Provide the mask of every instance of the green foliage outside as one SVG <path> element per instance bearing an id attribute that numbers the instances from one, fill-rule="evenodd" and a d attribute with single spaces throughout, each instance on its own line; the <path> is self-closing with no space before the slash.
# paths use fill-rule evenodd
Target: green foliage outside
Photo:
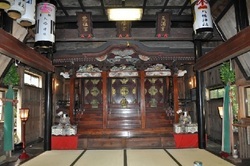
<path id="1" fill-rule="evenodd" d="M 231 62 L 225 62 L 221 65 L 220 70 L 220 75 L 222 82 L 226 85 L 230 85 L 230 93 L 229 93 L 232 106 L 233 114 L 233 121 L 236 122 L 238 121 L 238 109 L 237 94 L 237 87 L 234 85 L 235 81 L 235 73 L 233 69 L 231 68 L 230 63 Z"/>
<path id="2" fill-rule="evenodd" d="M 229 62 L 225 62 L 221 65 L 220 69 L 220 73 L 221 79 L 224 84 L 228 84 L 230 85 L 235 82 L 235 74 L 234 70 L 232 70 L 231 66 L 230 68 L 230 64 Z"/>
<path id="3" fill-rule="evenodd" d="M 19 76 L 17 71 L 17 67 L 13 64 L 9 69 L 9 70 L 5 76 L 3 80 L 3 84 L 7 86 L 11 85 L 14 86 L 19 84 L 20 77 Z"/>

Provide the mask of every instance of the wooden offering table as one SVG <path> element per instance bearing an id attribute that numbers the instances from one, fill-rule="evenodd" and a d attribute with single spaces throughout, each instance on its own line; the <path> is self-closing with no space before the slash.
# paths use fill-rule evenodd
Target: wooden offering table
<path id="1" fill-rule="evenodd" d="M 51 149 L 54 150 L 76 150 L 78 146 L 78 136 L 76 135 L 72 135 L 70 136 L 52 136 L 51 141 Z"/>
<path id="2" fill-rule="evenodd" d="M 174 137 L 176 148 L 197 148 L 198 146 L 198 133 L 181 133 L 179 134 L 174 134 Z"/>

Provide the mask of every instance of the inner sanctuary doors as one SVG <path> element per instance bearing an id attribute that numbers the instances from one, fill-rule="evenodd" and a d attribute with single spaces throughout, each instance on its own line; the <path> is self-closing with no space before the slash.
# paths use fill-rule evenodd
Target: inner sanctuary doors
<path id="1" fill-rule="evenodd" d="M 140 85 L 139 80 L 138 78 L 110 78 L 109 83 L 109 99 L 107 127 L 110 128 L 121 128 L 126 129 L 137 128 L 141 128 L 141 117 L 139 89 Z"/>
<path id="2" fill-rule="evenodd" d="M 124 130 L 131 129 L 149 129 L 167 127 L 172 127 L 174 114 L 171 108 L 171 90 L 168 77 L 119 77 L 113 78 L 105 78 L 107 79 L 97 78 L 81 78 L 78 83 L 76 95 L 79 99 L 76 103 L 81 111 L 76 116 L 76 121 L 78 124 L 79 131 L 89 129 L 120 129 Z M 105 81 L 107 85 L 104 86 Z"/>

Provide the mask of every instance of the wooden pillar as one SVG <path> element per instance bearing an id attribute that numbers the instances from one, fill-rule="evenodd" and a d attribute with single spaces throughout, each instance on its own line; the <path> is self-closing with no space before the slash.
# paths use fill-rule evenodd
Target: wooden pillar
<path id="1" fill-rule="evenodd" d="M 53 97 L 52 90 L 52 72 L 47 72 L 45 75 L 45 116 L 44 136 L 44 151 L 51 150 L 51 136 L 52 118 L 52 95 Z M 49 59 L 52 59 L 52 54 L 49 53 L 48 55 Z"/>
<path id="2" fill-rule="evenodd" d="M 13 18 L 12 20 L 4 10 L 0 10 L 0 28 L 1 28 L 5 31 L 7 32 L 12 33 L 13 22 Z"/>
<path id="3" fill-rule="evenodd" d="M 206 147 L 205 126 L 205 120 L 203 112 L 204 103 L 204 99 L 205 93 L 202 92 L 205 90 L 204 86 L 203 73 L 200 71 L 196 71 L 196 97 L 197 95 L 196 100 L 197 115 L 198 131 L 198 136 L 199 148 L 201 149 L 205 149 Z M 201 41 L 195 41 L 194 47 L 195 46 L 196 59 L 197 59 L 202 56 L 202 46 Z"/>
<path id="4" fill-rule="evenodd" d="M 107 93 L 107 73 L 108 72 L 104 71 L 102 73 L 102 89 L 103 105 L 103 129 L 106 129 L 107 127 L 107 122 L 108 108 Z"/>
<path id="5" fill-rule="evenodd" d="M 145 73 L 144 71 L 140 71 L 140 86 L 141 84 L 140 88 L 141 86 L 140 93 L 140 101 L 141 99 L 140 103 L 141 119 L 141 125 L 142 129 L 146 128 L 146 113 L 145 98 Z"/>
<path id="6" fill-rule="evenodd" d="M 173 75 L 173 80 L 172 78 L 173 84 L 172 82 L 173 86 L 173 107 L 175 115 L 175 118 L 174 123 L 178 123 L 179 119 L 179 117 L 177 113 L 177 112 L 179 108 L 178 93 L 178 79 L 177 75 Z"/>
<path id="7" fill-rule="evenodd" d="M 70 103 L 68 115 L 69 115 L 71 123 L 72 125 L 74 122 L 74 118 L 75 120 L 73 112 L 74 111 L 75 101 L 75 76 L 74 74 L 71 78 L 70 76 L 70 85 L 69 89 L 70 97 Z"/>

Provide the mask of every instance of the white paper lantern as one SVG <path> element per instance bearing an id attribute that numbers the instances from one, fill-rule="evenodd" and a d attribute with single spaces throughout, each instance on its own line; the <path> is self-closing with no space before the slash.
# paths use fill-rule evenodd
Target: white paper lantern
<path id="1" fill-rule="evenodd" d="M 0 9 L 9 9 L 14 2 L 14 0 L 0 0 Z"/>
<path id="2" fill-rule="evenodd" d="M 24 15 L 22 15 L 20 19 L 17 19 L 17 23 L 18 23 L 22 26 L 27 27 L 35 24 L 35 14 L 36 0 L 26 0 L 26 10 Z"/>
<path id="3" fill-rule="evenodd" d="M 193 28 L 195 36 L 200 36 L 197 38 L 203 39 L 201 38 L 205 39 L 208 35 L 211 36 L 213 29 L 213 24 L 211 16 L 211 11 L 209 3 L 207 0 L 191 0 L 191 4 L 193 7 L 193 15 L 194 19 Z"/>
<path id="4" fill-rule="evenodd" d="M 55 41 L 55 16 L 56 6 L 53 4 L 47 2 L 44 2 L 37 4 L 37 9 L 36 26 L 35 43 L 35 47 L 40 47 L 45 48 L 52 47 Z"/>
<path id="5" fill-rule="evenodd" d="M 9 16 L 10 17 L 15 20 L 16 19 L 21 18 L 22 15 L 24 15 L 26 8 L 26 1 L 24 0 L 15 0 L 14 2 L 9 9 L 6 10 L 6 11 Z"/>

